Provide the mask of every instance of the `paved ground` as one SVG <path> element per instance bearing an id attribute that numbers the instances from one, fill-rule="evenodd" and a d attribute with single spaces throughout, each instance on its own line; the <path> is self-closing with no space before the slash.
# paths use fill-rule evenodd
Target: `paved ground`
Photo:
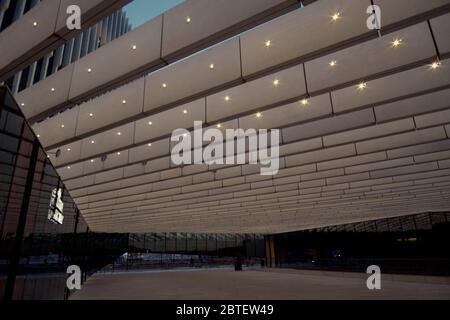
<path id="1" fill-rule="evenodd" d="M 265 299 L 269 300 L 286 299 L 427 299 L 450 299 L 450 284 L 436 284 L 420 282 L 424 278 L 417 277 L 417 283 L 414 277 L 409 277 L 407 281 L 391 281 L 388 277 L 382 278 L 382 290 L 367 290 L 365 275 L 347 277 L 339 273 L 329 273 L 325 275 L 318 273 L 303 273 L 276 271 L 269 272 L 253 270 L 238 272 L 227 269 L 221 270 L 202 270 L 126 273 L 103 275 L 97 275 L 89 279 L 79 292 L 75 293 L 71 298 L 75 300 L 100 299 L 172 299 L 179 300 L 218 299 Z"/>

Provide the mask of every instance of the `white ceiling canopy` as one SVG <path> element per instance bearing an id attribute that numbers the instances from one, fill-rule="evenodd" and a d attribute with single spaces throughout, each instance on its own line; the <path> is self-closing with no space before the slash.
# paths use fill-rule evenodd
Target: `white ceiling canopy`
<path id="1" fill-rule="evenodd" d="M 275 233 L 431 211 L 450 211 L 450 1 L 373 0 L 382 9 L 383 24 L 380 36 L 376 30 L 368 30 L 366 23 L 369 0 L 317 0 L 179 61 L 153 71 L 115 89 L 99 91 L 96 98 L 71 104 L 71 98 L 80 96 L 98 86 L 161 57 L 161 49 L 148 42 L 148 37 L 160 37 L 163 18 L 158 17 L 38 84 L 39 88 L 24 90 L 16 97 L 29 118 L 64 104 L 72 106 L 32 126 L 50 152 L 50 157 L 92 230 L 110 232 L 180 232 Z M 276 175 L 262 176 L 258 165 L 174 165 L 170 160 L 171 132 L 178 128 L 192 129 L 195 121 L 201 121 L 208 127 L 224 130 L 233 128 L 280 129 L 280 170 Z M 163 48 L 175 53 L 190 41 L 190 27 L 194 26 L 192 40 L 197 38 L 201 23 L 215 24 L 208 17 L 209 7 L 197 6 L 202 0 L 191 0 L 182 4 L 169 14 L 179 17 L 184 43 L 172 40 L 163 41 Z M 264 1 L 264 6 L 269 6 L 284 1 Z M 61 154 L 57 159 L 53 153 L 59 149 Z"/>

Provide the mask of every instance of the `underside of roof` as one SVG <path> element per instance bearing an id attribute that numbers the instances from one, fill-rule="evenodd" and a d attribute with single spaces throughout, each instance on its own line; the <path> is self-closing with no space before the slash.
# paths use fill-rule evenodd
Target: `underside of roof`
<path id="1" fill-rule="evenodd" d="M 189 0 L 137 28 L 16 95 L 17 100 L 33 127 L 91 229 L 100 232 L 176 232 L 277 233 L 431 211 L 450 211 L 450 0 L 372 0 L 381 10 L 381 31 L 369 29 L 367 9 L 373 2 L 369 0 L 320 0 L 307 2 L 276 0 L 223 1 Z M 192 129 L 195 121 L 202 121 L 205 129 L 280 129 L 280 169 L 276 175 L 260 175 L 260 165 L 250 164 L 234 165 L 208 164 L 174 165 L 171 160 L 171 133 L 178 128 Z"/>

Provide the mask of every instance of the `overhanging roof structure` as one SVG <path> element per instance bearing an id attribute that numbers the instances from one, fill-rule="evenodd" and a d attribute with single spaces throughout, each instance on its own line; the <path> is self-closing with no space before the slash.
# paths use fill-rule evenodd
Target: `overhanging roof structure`
<path id="1" fill-rule="evenodd" d="M 118 232 L 216 232 L 274 233 L 430 211 L 449 211 L 450 206 L 450 0 L 372 0 L 382 11 L 382 33 L 367 28 L 367 7 L 372 4 L 370 0 L 321 0 L 305 3 L 278 0 L 232 1 L 189 0 L 117 39 L 15 96 L 27 117 L 34 123 L 33 127 L 90 227 L 93 231 Z M 192 129 L 195 120 L 217 128 L 281 128 L 280 171 L 274 176 L 261 176 L 257 165 L 172 165 L 170 158 L 170 134 L 177 128 Z"/>

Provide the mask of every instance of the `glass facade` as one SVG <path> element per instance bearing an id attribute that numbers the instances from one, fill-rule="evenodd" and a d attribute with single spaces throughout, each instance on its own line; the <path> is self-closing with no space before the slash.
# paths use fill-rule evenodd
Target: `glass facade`
<path id="1" fill-rule="evenodd" d="M 67 267 L 73 264 L 79 265 L 87 276 L 101 260 L 94 249 L 101 252 L 100 257 L 114 253 L 103 250 L 107 248 L 117 248 L 115 252 L 122 253 L 127 244 L 127 236 L 121 245 L 109 246 L 111 241 L 123 238 L 123 235 L 107 235 L 109 241 L 103 241 L 100 235 L 88 234 L 89 229 L 57 173 L 48 159 L 46 154 L 6 87 L 0 87 L 0 257 L 0 299 L 65 299 L 69 293 L 66 289 Z M 95 246 L 88 238 L 95 236 Z"/>
<path id="2" fill-rule="evenodd" d="M 443 212 L 439 213 L 427 213 L 339 225 L 269 236 L 265 238 L 267 260 L 270 265 L 290 268 L 364 272 L 369 265 L 378 265 L 385 273 L 399 273 L 433 275 L 450 276 L 450 255 L 445 244 L 450 242 L 450 214 Z"/>

